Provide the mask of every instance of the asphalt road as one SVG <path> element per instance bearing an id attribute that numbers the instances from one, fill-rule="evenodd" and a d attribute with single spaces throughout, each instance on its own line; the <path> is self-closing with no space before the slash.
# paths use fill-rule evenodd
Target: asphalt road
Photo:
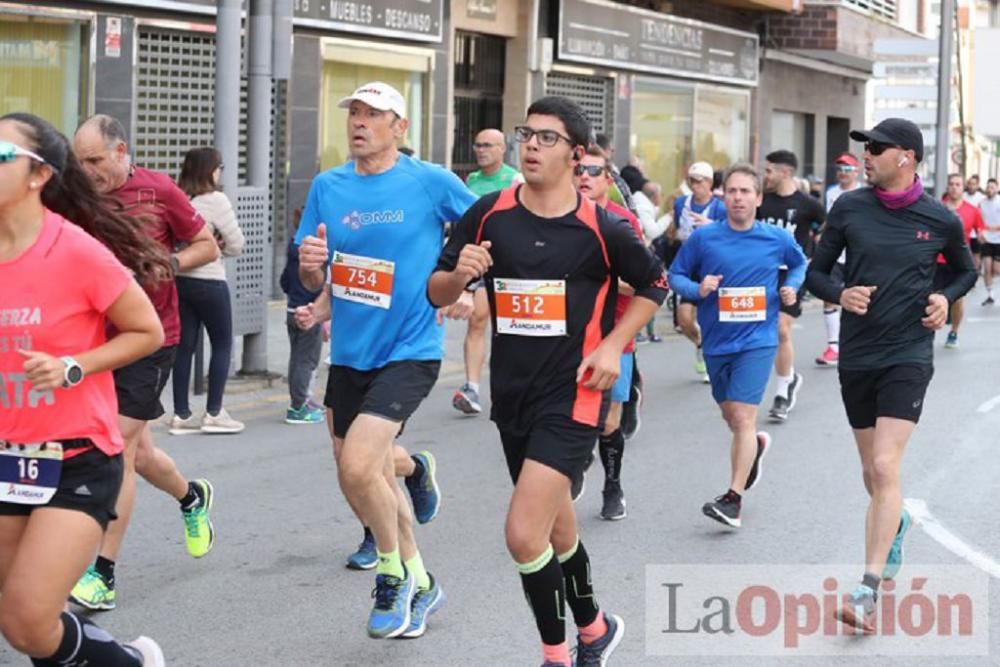
<path id="1" fill-rule="evenodd" d="M 985 574 L 1000 558 L 1000 530 L 996 529 L 1000 408 L 987 402 L 998 394 L 1000 310 L 980 308 L 981 292 L 973 292 L 959 350 L 943 350 L 939 334 L 936 367 L 923 418 L 904 460 L 904 496 L 924 501 L 931 517 L 916 525 L 907 538 L 902 582 L 919 571 L 972 597 L 977 614 L 974 634 L 980 655 L 949 656 L 970 646 L 952 638 L 812 637 L 808 650 L 782 648 L 780 627 L 757 644 L 741 634 L 663 633 L 663 622 L 646 622 L 664 613 L 666 583 L 674 582 L 676 628 L 685 628 L 719 607 L 702 607 L 710 592 L 725 597 L 735 581 L 752 581 L 785 593 L 817 571 L 847 571 L 840 588 L 852 588 L 861 570 L 865 498 L 857 457 L 840 402 L 836 371 L 815 368 L 811 359 L 823 349 L 824 333 L 818 308 L 809 309 L 794 333 L 805 384 L 788 423 L 766 427 L 775 439 L 761 482 L 746 498 L 742 530 L 729 532 L 700 514 L 701 503 L 726 490 L 729 438 L 706 386 L 693 374 L 691 345 L 677 337 L 639 348 L 646 389 L 641 432 L 628 443 L 623 481 L 628 499 L 628 519 L 614 523 L 600 521 L 600 465 L 590 471 L 588 490 L 577 507 L 601 605 L 625 618 L 627 634 L 611 665 L 744 665 L 748 659 L 767 664 L 1000 665 L 998 574 Z M 408 425 L 403 443 L 412 450 L 430 449 L 437 455 L 444 504 L 438 518 L 417 533 L 425 561 L 450 596 L 422 639 L 374 641 L 364 633 L 373 575 L 345 570 L 344 559 L 360 539 L 360 529 L 339 493 L 325 427 L 284 425 L 281 387 L 231 410 L 249 425 L 242 435 L 170 437 L 158 426 L 158 441 L 189 476 L 210 478 L 216 489 L 216 549 L 203 560 L 190 559 L 183 546 L 183 524 L 175 502 L 141 483 L 137 509 L 118 568 L 119 607 L 96 618 L 121 639 L 147 633 L 162 643 L 170 665 L 218 667 L 261 665 L 537 665 L 540 661 L 534 625 L 504 543 L 502 527 L 510 489 L 496 431 L 486 417 L 463 418 L 450 407 L 455 375 L 443 379 Z M 1 643 L 0 664 L 28 664 Z M 964 579 L 948 579 L 941 565 L 955 565 Z"/>

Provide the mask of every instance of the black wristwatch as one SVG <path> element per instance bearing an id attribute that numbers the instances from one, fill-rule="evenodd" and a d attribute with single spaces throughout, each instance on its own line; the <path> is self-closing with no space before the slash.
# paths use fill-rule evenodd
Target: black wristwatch
<path id="1" fill-rule="evenodd" d="M 62 388 L 71 388 L 76 386 L 82 382 L 84 375 L 82 368 L 73 357 L 65 356 L 60 359 L 65 364 L 64 377 Z"/>
<path id="2" fill-rule="evenodd" d="M 484 287 L 484 278 L 480 278 L 475 281 L 465 286 L 464 291 L 474 294 L 480 288 Z"/>

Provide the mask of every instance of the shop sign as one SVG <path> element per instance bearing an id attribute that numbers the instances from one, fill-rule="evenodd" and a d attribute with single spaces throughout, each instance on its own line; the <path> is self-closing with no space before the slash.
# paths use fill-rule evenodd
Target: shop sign
<path id="1" fill-rule="evenodd" d="M 498 11 L 498 0 L 466 0 L 467 16 L 471 18 L 476 18 L 490 20 L 496 20 Z"/>
<path id="2" fill-rule="evenodd" d="M 104 56 L 110 58 L 120 58 L 121 54 L 122 30 L 122 18 L 107 16 L 105 20 L 104 51 Z"/>
<path id="3" fill-rule="evenodd" d="M 295 24 L 326 29 L 428 42 L 440 42 L 442 38 L 443 6 L 444 0 L 293 0 Z"/>
<path id="4" fill-rule="evenodd" d="M 756 34 L 600 0 L 560 0 L 557 58 L 561 60 L 585 63 L 620 69 L 754 86 L 758 83 L 759 39 Z"/>

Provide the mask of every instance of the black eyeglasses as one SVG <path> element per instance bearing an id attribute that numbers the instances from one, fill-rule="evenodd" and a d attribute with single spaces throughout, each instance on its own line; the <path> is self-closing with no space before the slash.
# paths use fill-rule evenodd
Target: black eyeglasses
<path id="1" fill-rule="evenodd" d="M 894 144 L 885 143 L 877 141 L 870 141 L 865 143 L 865 150 L 873 156 L 878 156 L 882 154 L 887 150 L 891 148 L 901 148 Z"/>
<path id="2" fill-rule="evenodd" d="M 575 168 L 575 172 L 577 176 L 581 176 L 585 173 L 591 177 L 597 178 L 607 171 L 607 167 L 596 165 L 586 165 L 578 164 Z"/>
<path id="3" fill-rule="evenodd" d="M 547 129 L 537 130 L 527 126 L 518 126 L 514 128 L 514 134 L 515 140 L 519 143 L 528 143 L 533 137 L 537 137 L 538 145 L 546 147 L 551 147 L 556 145 L 560 139 L 565 141 L 572 146 L 576 145 L 570 138 L 556 131 Z"/>

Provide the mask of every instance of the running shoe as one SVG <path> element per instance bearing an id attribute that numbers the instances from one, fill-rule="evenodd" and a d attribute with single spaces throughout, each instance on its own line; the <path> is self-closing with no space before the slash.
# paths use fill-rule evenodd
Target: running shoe
<path id="1" fill-rule="evenodd" d="M 795 373 L 792 382 L 789 384 L 787 392 L 788 398 L 788 411 L 791 411 L 795 407 L 797 400 L 797 395 L 804 382 L 804 378 L 800 373 Z"/>
<path id="2" fill-rule="evenodd" d="M 702 511 L 706 516 L 731 527 L 741 527 L 740 513 L 741 505 L 740 501 L 727 491 L 727 493 L 718 497 L 713 501 L 703 505 Z"/>
<path id="3" fill-rule="evenodd" d="M 605 520 L 612 521 L 620 520 L 626 518 L 626 501 L 620 483 L 608 481 L 605 485 L 603 492 L 603 502 L 600 517 Z"/>
<path id="4" fill-rule="evenodd" d="M 71 591 L 69 599 L 74 603 L 90 610 L 103 611 L 113 610 L 116 606 L 116 593 L 114 588 L 110 588 L 92 564 L 87 569 Z"/>
<path id="5" fill-rule="evenodd" d="M 902 543 L 906 533 L 910 528 L 912 521 L 911 517 L 908 511 L 904 508 L 902 512 L 899 526 L 895 538 L 889 551 L 882 575 L 882 579 L 894 579 L 901 567 L 902 563 Z"/>
<path id="6" fill-rule="evenodd" d="M 368 635 L 374 638 L 391 638 L 401 635 L 410 628 L 411 610 L 416 587 L 414 578 L 408 575 L 402 579 L 391 575 L 377 574 L 375 587 L 371 593 L 375 601 L 367 625 Z"/>
<path id="7" fill-rule="evenodd" d="M 782 422 L 787 421 L 789 409 L 789 401 L 784 397 L 775 395 L 771 410 L 769 412 L 769 419 L 773 422 Z"/>
<path id="8" fill-rule="evenodd" d="M 659 336 L 654 333 L 649 336 L 649 342 L 654 343 L 659 343 L 663 342 L 663 338 Z"/>
<path id="9" fill-rule="evenodd" d="M 578 635 L 577 645 L 575 649 L 575 667 L 604 667 L 607 663 L 608 659 L 620 643 L 624 635 L 625 627 L 623 620 L 618 615 L 603 613 L 607 626 L 607 630 L 604 636 L 590 643 L 584 643 Z"/>
<path id="10" fill-rule="evenodd" d="M 199 499 L 198 505 L 188 510 L 182 510 L 182 514 L 185 525 L 185 536 L 188 553 L 193 557 L 200 558 L 208 554 L 214 546 L 214 527 L 211 521 L 210 514 L 214 501 L 214 490 L 210 482 L 204 479 L 199 479 L 192 482 Z"/>
<path id="11" fill-rule="evenodd" d="M 642 399 L 642 392 L 639 386 L 634 386 L 631 393 L 630 400 L 622 405 L 621 429 L 624 439 L 628 440 L 635 436 L 641 426 L 640 407 Z"/>
<path id="12" fill-rule="evenodd" d="M 425 524 L 433 520 L 438 514 L 441 502 L 439 489 L 436 479 L 436 462 L 434 456 L 428 451 L 423 451 L 411 456 L 421 464 L 422 472 L 405 478 L 405 484 L 409 492 L 413 504 L 415 516 L 419 524 Z"/>
<path id="13" fill-rule="evenodd" d="M 571 480 L 571 490 L 570 488 L 572 502 L 576 503 L 583 495 L 585 491 L 585 477 L 586 473 L 594 463 L 594 456 L 593 451 L 591 451 L 586 465 L 582 472 L 575 478 Z"/>
<path id="14" fill-rule="evenodd" d="M 478 392 L 471 387 L 468 383 L 464 383 L 455 393 L 452 400 L 452 404 L 455 409 L 467 415 L 474 415 L 482 412 L 482 408 Z"/>
<path id="15" fill-rule="evenodd" d="M 425 590 L 419 588 L 414 595 L 412 605 L 409 629 L 400 636 L 408 638 L 414 638 L 422 636 L 425 632 L 428 618 L 442 606 L 447 598 L 444 592 L 432 574 L 428 572 L 431 583 L 431 587 Z"/>
<path id="16" fill-rule="evenodd" d="M 704 358 L 702 349 L 700 347 L 696 347 L 695 352 L 695 372 L 703 377 L 707 377 L 707 367 Z"/>
<path id="17" fill-rule="evenodd" d="M 981 305 L 984 306 L 990 306 L 995 304 L 994 300 L 992 296 L 988 296 L 982 303 Z"/>
<path id="18" fill-rule="evenodd" d="M 370 531 L 366 531 L 364 539 L 358 546 L 357 550 L 347 558 L 346 568 L 354 570 L 369 570 L 374 568 L 378 562 L 374 537 Z"/>
<path id="19" fill-rule="evenodd" d="M 836 618 L 846 625 L 862 630 L 867 634 L 873 633 L 877 596 L 871 588 L 862 584 L 857 587 L 835 614 Z"/>
<path id="20" fill-rule="evenodd" d="M 816 365 L 823 367 L 836 367 L 838 364 L 839 356 L 839 352 L 831 346 L 828 346 L 821 356 L 817 357 L 815 360 Z"/>
<path id="21" fill-rule="evenodd" d="M 958 336 L 957 332 L 953 331 L 950 331 L 947 336 L 946 341 L 944 347 L 947 349 L 954 349 L 959 347 Z"/>
<path id="22" fill-rule="evenodd" d="M 209 434 L 236 434 L 242 432 L 245 428 L 245 424 L 232 418 L 224 408 L 221 408 L 218 414 L 214 416 L 206 412 L 201 421 L 201 432 Z"/>
<path id="23" fill-rule="evenodd" d="M 197 423 L 193 415 L 183 418 L 175 414 L 168 425 L 170 435 L 184 435 L 198 433 L 201 431 L 201 425 Z"/>
<path id="24" fill-rule="evenodd" d="M 325 413 L 323 409 L 311 406 L 308 403 L 299 408 L 289 407 L 286 411 L 286 415 L 285 422 L 289 424 L 317 424 L 325 422 Z"/>
<path id="25" fill-rule="evenodd" d="M 640 333 L 636 335 L 634 341 L 636 345 L 642 345 L 646 344 L 650 342 L 650 338 L 645 335 Z"/>
<path id="26" fill-rule="evenodd" d="M 559 663 L 547 660 L 541 667 L 573 667 L 573 665 L 568 664 L 559 662 Z"/>
<path id="27" fill-rule="evenodd" d="M 139 636 L 134 640 L 125 644 L 125 646 L 132 649 L 139 654 L 143 667 L 165 667 L 166 664 L 164 655 L 158 643 L 146 636 Z"/>
<path id="28" fill-rule="evenodd" d="M 748 475 L 745 485 L 745 490 L 750 490 L 759 480 L 762 474 L 763 465 L 762 464 L 764 458 L 770 450 L 771 442 L 771 436 L 766 432 L 758 432 L 756 437 L 757 441 L 757 453 L 752 467 Z"/>

